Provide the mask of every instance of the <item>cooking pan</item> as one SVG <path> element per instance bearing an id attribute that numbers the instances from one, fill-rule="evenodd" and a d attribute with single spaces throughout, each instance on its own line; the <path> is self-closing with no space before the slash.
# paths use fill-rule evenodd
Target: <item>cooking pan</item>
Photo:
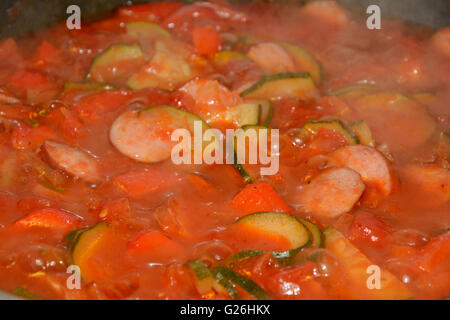
<path id="1" fill-rule="evenodd" d="M 78 5 L 81 9 L 83 21 L 91 22 L 105 17 L 116 8 L 120 6 L 153 2 L 148 0 L 0 0 L 0 39 L 10 37 L 18 38 L 51 26 L 67 18 L 66 9 L 69 5 Z M 410 22 L 430 28 L 440 28 L 450 25 L 450 0 L 338 0 L 337 1 L 358 11 L 363 15 L 369 5 L 375 4 L 380 7 L 382 16 L 385 14 L 403 19 Z M 0 291 L 0 299 L 6 299 L 10 300 L 19 298 Z M 248 2 L 252 0 L 229 0 L 233 2 Z M 309 0 L 298 0 L 297 2 L 306 2 Z M 281 0 L 264 0 L 268 1 L 283 1 Z M 186 3 L 195 1 L 182 1 Z"/>

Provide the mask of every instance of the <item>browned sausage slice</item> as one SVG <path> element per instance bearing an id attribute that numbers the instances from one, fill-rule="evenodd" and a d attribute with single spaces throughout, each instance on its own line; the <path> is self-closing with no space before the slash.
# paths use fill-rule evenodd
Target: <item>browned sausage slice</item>
<path id="1" fill-rule="evenodd" d="M 68 174 L 92 183 L 97 183 L 102 180 L 99 170 L 97 160 L 85 152 L 59 143 L 47 140 L 44 144 L 43 147 L 52 164 L 66 171 Z"/>
<path id="2" fill-rule="evenodd" d="M 350 211 L 363 193 L 365 186 L 359 174 L 353 170 L 346 168 L 333 168 L 325 171 L 316 177 L 300 191 L 298 199 L 306 212 L 327 218 L 333 218 Z"/>

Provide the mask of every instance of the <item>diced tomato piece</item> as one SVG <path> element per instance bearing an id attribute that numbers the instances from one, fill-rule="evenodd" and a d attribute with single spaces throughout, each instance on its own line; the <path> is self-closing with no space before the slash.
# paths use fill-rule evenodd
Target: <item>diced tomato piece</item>
<path id="1" fill-rule="evenodd" d="M 51 139 L 56 137 L 55 132 L 51 129 L 45 126 L 40 126 L 32 128 L 22 123 L 16 126 L 15 126 L 11 134 L 12 144 L 16 149 L 30 149 L 35 148 L 43 144 L 47 139 Z"/>
<path id="2" fill-rule="evenodd" d="M 29 198 L 24 198 L 18 201 L 17 205 L 17 209 L 21 212 L 29 212 L 35 210 L 43 209 L 45 208 L 49 208 L 55 205 L 54 201 L 45 198 L 39 197 L 27 197 Z"/>
<path id="3" fill-rule="evenodd" d="M 206 117 L 209 115 L 227 110 L 228 107 L 240 104 L 242 100 L 238 93 L 230 90 L 216 80 L 204 79 L 195 80 L 190 81 L 178 90 L 185 95 L 180 102 L 190 111 L 202 117 Z"/>
<path id="4" fill-rule="evenodd" d="M 443 269 L 450 270 L 450 231 L 449 231 L 439 236 L 432 239 L 424 246 L 420 249 L 415 260 L 420 269 L 427 272 L 431 272 L 438 271 L 435 269 Z"/>
<path id="5" fill-rule="evenodd" d="M 317 134 L 312 141 L 308 146 L 311 149 L 316 153 L 320 154 L 324 153 L 328 153 L 334 151 L 343 146 L 348 145 L 348 142 L 342 134 L 330 129 L 324 128 L 320 128 Z"/>
<path id="6" fill-rule="evenodd" d="M 123 7 L 118 9 L 117 14 L 119 17 L 123 17 L 130 18 L 130 20 L 148 20 L 152 21 L 156 18 L 160 18 L 162 19 L 167 17 L 176 11 L 184 5 L 180 2 L 169 2 L 165 1 L 163 2 L 159 2 L 146 4 L 127 6 L 129 7 Z"/>
<path id="7" fill-rule="evenodd" d="M 215 54 L 220 50 L 221 46 L 221 36 L 217 30 L 210 26 L 203 27 L 195 27 L 192 33 L 193 38 L 193 42 L 198 54 L 202 55 L 211 56 Z"/>
<path id="8" fill-rule="evenodd" d="M 39 72 L 30 70 L 21 70 L 16 72 L 7 78 L 7 82 L 15 88 L 22 90 L 32 89 L 35 90 L 44 90 L 49 89 L 52 85 L 51 80 L 46 76 Z"/>
<path id="9" fill-rule="evenodd" d="M 99 214 L 99 219 L 110 222 L 111 221 L 130 216 L 131 214 L 131 210 L 130 205 L 128 199 L 124 198 L 120 198 L 118 199 L 106 200 L 103 205 L 100 213 Z"/>
<path id="10" fill-rule="evenodd" d="M 283 299 L 323 299 L 326 295 L 326 291 L 314 278 L 314 270 L 317 265 L 313 262 L 309 261 L 304 264 L 287 268 L 286 269 L 266 278 L 266 288 L 277 296 Z"/>
<path id="11" fill-rule="evenodd" d="M 128 91 L 120 90 L 122 91 L 110 91 L 84 97 L 78 101 L 74 108 L 79 113 L 80 117 L 85 118 L 92 120 L 96 120 L 101 119 L 101 114 L 107 112 L 113 111 L 118 109 L 126 103 L 132 96 Z"/>
<path id="12" fill-rule="evenodd" d="M 135 170 L 124 173 L 114 177 L 113 180 L 114 184 L 124 191 L 131 197 L 136 198 L 151 194 L 159 191 L 165 188 L 172 182 L 172 178 L 165 173 L 157 169 L 151 169 L 147 169 Z"/>
<path id="13" fill-rule="evenodd" d="M 85 133 L 84 125 L 83 125 L 75 112 L 67 108 L 63 107 L 52 110 L 46 117 L 47 123 L 56 124 L 64 139 L 65 139 L 71 142 L 75 142 L 75 140 L 83 136 Z"/>
<path id="14" fill-rule="evenodd" d="M 30 112 L 33 110 L 29 107 L 21 105 L 1 105 L 0 108 L 0 116 L 3 118 L 22 120 L 29 119 Z"/>
<path id="15" fill-rule="evenodd" d="M 129 242 L 128 245 L 127 254 L 132 257 L 158 263 L 168 262 L 183 255 L 182 247 L 176 242 L 169 238 L 159 231 L 150 231 L 139 236 L 135 239 Z"/>
<path id="16" fill-rule="evenodd" d="M 50 63 L 54 61 L 61 55 L 62 51 L 54 46 L 48 42 L 44 40 L 41 44 L 37 50 L 35 54 L 34 59 L 38 65 L 42 65 L 48 63 Z"/>
<path id="17" fill-rule="evenodd" d="M 15 40 L 11 38 L 9 38 L 0 42 L 0 65 L 9 66 L 12 64 L 18 64 L 23 61 L 21 60 L 23 59 L 18 46 Z"/>
<path id="18" fill-rule="evenodd" d="M 43 228 L 48 229 L 62 233 L 68 233 L 78 228 L 82 222 L 81 219 L 72 214 L 63 211 L 58 209 L 46 208 L 32 212 L 24 217 L 16 221 L 11 227 L 15 230 L 26 230 L 32 228 Z"/>
<path id="19" fill-rule="evenodd" d="M 362 241 L 372 246 L 378 247 L 382 247 L 386 245 L 389 238 L 391 232 L 391 228 L 372 213 L 363 212 L 357 214 L 354 219 L 350 227 L 350 232 L 349 239 L 352 241 Z"/>
<path id="20" fill-rule="evenodd" d="M 282 212 L 289 213 L 293 211 L 267 182 L 257 182 L 257 183 L 253 183 L 246 186 L 232 199 L 229 205 L 238 212 L 240 216 L 252 213 L 261 212 Z"/>
<path id="21" fill-rule="evenodd" d="M 204 195 L 209 195 L 213 194 L 216 190 L 216 188 L 209 182 L 204 178 L 201 176 L 197 174 L 189 174 L 186 178 L 187 181 L 190 187 L 192 187 L 195 191 L 200 193 Z"/>

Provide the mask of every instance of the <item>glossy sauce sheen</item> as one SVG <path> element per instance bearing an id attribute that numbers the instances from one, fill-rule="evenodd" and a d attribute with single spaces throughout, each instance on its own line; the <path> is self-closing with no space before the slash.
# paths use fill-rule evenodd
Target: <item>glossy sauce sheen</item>
<path id="1" fill-rule="evenodd" d="M 34 37 L 19 40 L 3 39 L 0 44 L 0 289 L 11 293 L 20 288 L 46 299 L 230 299 L 226 292 L 199 293 L 194 275 L 185 263 L 198 258 L 210 267 L 221 265 L 228 256 L 244 250 L 287 250 L 290 243 L 282 236 L 251 229 L 240 230 L 233 222 L 244 215 L 262 211 L 284 212 L 314 222 L 322 231 L 331 225 L 372 262 L 404 282 L 408 295 L 385 294 L 390 298 L 441 299 L 450 296 L 450 234 L 450 195 L 449 146 L 441 141 L 450 128 L 450 29 L 434 32 L 383 17 L 381 30 L 367 30 L 365 21 L 328 0 L 317 7 L 254 3 L 239 6 L 189 5 L 162 3 L 122 8 L 106 19 L 70 32 L 62 24 Z M 302 71 L 277 42 L 288 42 L 305 48 L 322 66 L 322 78 L 315 92 L 305 100 L 291 97 L 273 100 L 274 112 L 270 127 L 280 129 L 280 170 L 273 176 L 256 177 L 249 187 L 232 165 L 175 165 L 169 160 L 151 162 L 140 159 L 133 148 L 110 141 L 110 128 L 121 113 L 168 104 L 206 119 L 244 101 L 238 94 L 265 74 Z M 274 299 L 378 299 L 358 287 L 365 285 L 366 277 L 353 287 L 354 276 L 327 247 L 322 260 L 282 265 L 267 253 L 235 263 L 233 270 L 252 279 Z M 126 33 L 125 23 L 133 21 L 155 22 L 173 34 L 162 59 L 178 55 L 175 70 L 155 69 L 159 87 L 132 90 L 125 85 L 130 76 L 139 72 L 155 53 L 155 40 L 139 40 Z M 63 88 L 66 83 L 96 82 L 84 79 L 94 58 L 113 44 L 136 44 L 140 44 L 146 58 L 114 66 L 114 88 Z M 376 148 L 353 145 L 333 130 L 321 130 L 308 140 L 296 139 L 295 133 L 308 121 L 338 119 L 347 124 L 364 119 L 370 128 Z M 78 241 L 78 245 L 92 241 L 85 251 L 82 289 L 73 291 L 66 287 L 67 269 L 78 258 L 65 236 L 76 229 L 93 226 L 102 221 L 108 226 Z M 233 60 L 224 66 L 213 63 L 217 51 L 236 50 L 253 59 Z M 334 90 L 356 84 L 366 86 L 362 95 L 336 95 Z M 236 124 L 219 119 L 208 123 L 214 128 L 236 128 Z M 169 142 L 164 127 L 155 133 L 162 149 Z M 174 80 L 160 80 L 162 72 L 176 72 Z M 186 71 L 184 61 L 190 61 L 191 75 Z M 241 289 L 243 298 L 253 298 Z"/>

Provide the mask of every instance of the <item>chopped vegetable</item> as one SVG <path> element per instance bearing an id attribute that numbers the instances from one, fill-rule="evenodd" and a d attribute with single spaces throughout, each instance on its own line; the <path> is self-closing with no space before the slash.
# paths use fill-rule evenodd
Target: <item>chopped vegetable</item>
<path id="1" fill-rule="evenodd" d="M 374 135 L 378 137 L 377 140 L 387 143 L 395 150 L 402 150 L 406 148 L 412 148 L 421 146 L 432 136 L 436 129 L 436 124 L 433 118 L 424 107 L 413 100 L 397 93 L 380 93 L 361 98 L 355 102 L 356 109 L 372 129 Z M 396 125 L 385 126 L 385 123 L 391 123 Z"/>
<path id="2" fill-rule="evenodd" d="M 32 212 L 21 218 L 12 224 L 11 228 L 15 230 L 26 230 L 32 228 L 42 228 L 62 233 L 66 233 L 78 227 L 81 223 L 81 219 L 74 215 L 63 211 L 58 209 L 48 208 L 44 208 Z"/>
<path id="3" fill-rule="evenodd" d="M 218 266 L 211 271 L 215 274 L 216 279 L 225 279 L 230 281 L 234 283 L 238 286 L 245 290 L 248 294 L 252 295 L 255 299 L 262 300 L 270 299 L 269 294 L 262 288 L 252 280 L 246 277 L 241 275 L 226 267 L 222 266 Z"/>
<path id="4" fill-rule="evenodd" d="M 359 144 L 360 142 L 357 136 L 343 123 L 339 120 L 325 121 L 316 121 L 312 120 L 305 123 L 297 134 L 301 138 L 305 139 L 306 136 L 311 135 L 317 135 L 319 131 L 324 129 L 333 131 L 342 135 L 346 141 L 350 145 Z"/>
<path id="5" fill-rule="evenodd" d="M 264 76 L 250 87 L 240 93 L 241 97 L 275 100 L 285 98 L 297 98 L 301 100 L 309 100 L 317 95 L 317 89 L 309 73 L 304 72 L 302 73 L 281 73 L 272 75 Z"/>
<path id="6" fill-rule="evenodd" d="M 93 258 L 96 252 L 105 243 L 103 243 L 106 238 L 106 235 L 109 229 L 108 225 L 103 222 L 100 222 L 91 227 L 77 230 L 67 235 L 66 237 L 69 243 L 69 247 L 71 251 L 72 262 L 80 268 L 82 279 L 87 283 L 96 280 L 99 274 L 101 274 L 101 268 Z"/>
<path id="7" fill-rule="evenodd" d="M 255 182 L 247 185 L 231 200 L 229 204 L 234 210 L 238 211 L 240 216 L 252 213 L 269 211 L 282 212 L 291 212 L 292 210 L 268 183 L 264 182 Z"/>
<path id="8" fill-rule="evenodd" d="M 362 120 L 351 123 L 348 127 L 358 138 L 361 144 L 364 145 L 374 148 L 375 147 L 375 143 L 372 136 L 370 129 L 367 124 L 364 120 Z"/>
<path id="9" fill-rule="evenodd" d="M 215 54 L 212 60 L 213 63 L 216 68 L 225 68 L 229 63 L 236 62 L 252 62 L 252 60 L 245 55 L 237 51 L 236 51 L 222 50 L 224 51 L 220 51 Z"/>
<path id="10" fill-rule="evenodd" d="M 286 238 L 289 242 L 290 246 L 289 250 L 281 252 L 274 252 L 274 257 L 281 258 L 289 257 L 298 253 L 301 249 L 311 245 L 311 235 L 307 227 L 293 216 L 285 213 L 267 212 L 262 213 L 254 213 L 240 218 L 235 224 L 241 228 L 252 230 L 255 229 L 264 233 L 275 234 Z"/>
<path id="11" fill-rule="evenodd" d="M 220 35 L 216 29 L 209 26 L 203 27 L 197 27 L 193 29 L 192 36 L 194 45 L 198 54 L 202 55 L 211 56 L 215 55 L 219 51 L 221 47 L 221 39 Z"/>
<path id="12" fill-rule="evenodd" d="M 145 55 L 139 46 L 137 45 L 115 44 L 104 51 L 93 60 L 86 78 L 99 82 L 108 83 L 124 82 L 132 74 L 133 70 L 140 67 L 145 61 Z"/>
<path id="13" fill-rule="evenodd" d="M 324 237 L 322 232 L 317 225 L 307 220 L 302 218 L 298 218 L 298 219 L 309 231 L 312 237 L 311 245 L 312 247 L 323 248 L 324 246 Z"/>
<path id="14" fill-rule="evenodd" d="M 146 22 L 138 21 L 140 22 L 130 22 L 126 24 L 127 34 L 142 41 L 146 41 L 153 40 L 160 38 L 171 37 L 170 32 L 166 30 L 157 24 L 156 23 Z"/>
<path id="15" fill-rule="evenodd" d="M 14 295 L 18 296 L 27 300 L 43 300 L 43 299 L 24 288 L 16 288 L 13 292 Z"/>
<path id="16" fill-rule="evenodd" d="M 299 46 L 284 42 L 278 44 L 283 47 L 293 58 L 296 65 L 296 71 L 303 72 L 307 72 L 311 75 L 317 85 L 320 83 L 322 78 L 322 69 L 319 62 L 307 51 L 303 48 Z"/>
<path id="17" fill-rule="evenodd" d="M 181 84 L 189 80 L 195 76 L 194 72 L 186 59 L 177 53 L 171 50 L 161 41 L 156 41 L 155 46 L 155 51 L 149 63 L 143 67 L 140 71 L 134 74 L 127 82 L 127 86 L 134 90 L 140 90 L 146 88 L 156 88 L 156 87 L 168 90 L 173 90 Z"/>
<path id="18" fill-rule="evenodd" d="M 332 228 L 329 228 L 324 232 L 326 241 L 325 247 L 333 253 L 337 258 L 342 269 L 344 280 L 348 285 L 348 289 L 353 296 L 347 298 L 368 299 L 408 299 L 412 297 L 411 293 L 402 282 L 392 275 L 389 271 L 382 269 L 380 275 L 380 289 L 370 289 L 367 284 L 370 274 L 367 273 L 368 268 L 375 264 L 363 254 L 347 239 L 338 231 Z"/>

